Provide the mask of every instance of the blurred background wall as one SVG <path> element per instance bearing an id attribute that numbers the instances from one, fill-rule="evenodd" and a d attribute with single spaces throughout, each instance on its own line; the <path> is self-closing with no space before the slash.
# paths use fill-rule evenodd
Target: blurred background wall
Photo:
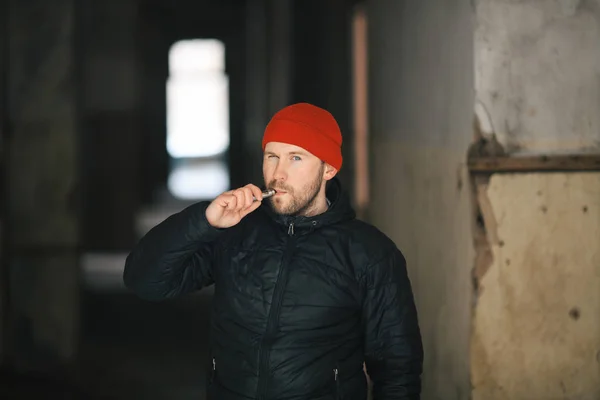
<path id="1" fill-rule="evenodd" d="M 136 241 L 156 223 L 187 205 L 250 182 L 262 184 L 260 139 L 270 116 L 289 103 L 307 101 L 333 112 L 344 134 L 344 166 L 339 175 L 360 217 L 378 226 L 394 240 L 406 256 L 416 296 L 425 347 L 423 399 L 600 399 L 600 2 L 596 0 L 110 0 L 0 0 L 0 239 L 0 392 L 11 398 L 31 398 L 54 391 L 66 398 L 103 398 L 180 399 L 203 398 L 211 290 L 158 304 L 145 303 L 123 289 L 121 277 L 125 257 Z"/>

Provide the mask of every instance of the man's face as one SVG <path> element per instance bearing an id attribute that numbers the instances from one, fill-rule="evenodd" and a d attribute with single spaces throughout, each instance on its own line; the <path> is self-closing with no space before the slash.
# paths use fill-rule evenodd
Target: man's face
<path id="1" fill-rule="evenodd" d="M 275 142 L 269 142 L 265 148 L 263 163 L 263 174 L 266 187 L 275 189 L 277 193 L 269 199 L 275 211 L 283 215 L 303 215 L 308 214 L 319 196 L 325 177 L 325 164 L 319 159 L 302 148 L 293 145 Z"/>

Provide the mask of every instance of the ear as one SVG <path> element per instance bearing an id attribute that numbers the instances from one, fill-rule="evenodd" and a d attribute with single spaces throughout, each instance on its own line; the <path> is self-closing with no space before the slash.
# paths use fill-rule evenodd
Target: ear
<path id="1" fill-rule="evenodd" d="M 328 181 L 335 177 L 338 172 L 338 170 L 329 164 L 325 163 L 325 167 L 324 169 L 323 176 L 324 180 Z"/>

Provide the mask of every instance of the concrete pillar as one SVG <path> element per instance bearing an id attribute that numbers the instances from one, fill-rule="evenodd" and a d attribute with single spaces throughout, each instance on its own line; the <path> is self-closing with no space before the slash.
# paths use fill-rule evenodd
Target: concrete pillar
<path id="1" fill-rule="evenodd" d="M 229 81 L 229 119 L 230 141 L 228 157 L 230 180 L 230 187 L 239 187 L 251 182 L 260 184 L 262 180 L 262 171 L 261 167 L 262 155 L 260 146 L 245 147 L 246 112 L 247 108 L 245 89 L 246 90 L 247 52 L 252 50 L 245 47 L 248 39 L 243 32 L 235 29 L 221 33 L 214 28 L 214 36 L 224 41 L 226 49 L 225 71 Z M 235 8 L 222 15 L 224 26 L 243 26 L 247 18 L 241 10 Z M 258 157 L 258 162 L 254 161 L 254 157 Z M 248 140 L 256 139 L 255 135 Z"/>
<path id="2" fill-rule="evenodd" d="M 79 327 L 79 200 L 77 192 L 78 174 L 78 135 L 79 73 L 76 43 L 77 12 L 75 0 L 59 0 L 51 2 L 36 0 L 22 2 L 13 0 L 9 2 L 8 99 L 9 103 L 10 135 L 6 143 L 8 173 L 7 177 L 8 199 L 7 207 L 9 252 L 7 256 L 10 273 L 10 350 L 10 360 L 15 368 L 21 370 L 46 370 L 56 372 L 57 368 L 68 364 L 76 353 Z"/>
<path id="3" fill-rule="evenodd" d="M 344 164 L 338 176 L 349 193 L 353 193 L 353 133 L 351 129 L 352 114 L 351 89 L 352 80 L 351 73 L 351 8 L 348 2 L 340 0 L 305 0 L 293 3 L 293 25 L 294 29 L 292 39 L 293 51 L 292 97 L 295 102 L 306 101 L 325 108 L 335 116 L 342 131 L 344 142 L 342 150 L 344 158 Z"/>
<path id="4" fill-rule="evenodd" d="M 83 0 L 85 14 L 84 37 L 85 42 L 83 71 L 85 99 L 82 109 L 84 130 L 82 149 L 86 156 L 82 161 L 84 177 L 82 181 L 85 249 L 95 251 L 120 251 L 130 248 L 137 238 L 135 232 L 135 213 L 139 205 L 141 184 L 138 173 L 140 165 L 139 159 L 143 141 L 138 139 L 139 121 L 138 82 L 142 80 L 138 77 L 136 42 L 138 6 L 137 1 L 103 2 Z"/>
<path id="5" fill-rule="evenodd" d="M 137 89 L 140 112 L 140 132 L 143 132 L 143 140 L 139 141 L 141 172 L 138 176 L 141 201 L 146 205 L 152 204 L 157 198 L 157 188 L 165 187 L 168 178 L 170 166 L 170 159 L 166 147 L 166 84 L 169 74 L 168 55 L 169 47 L 172 43 L 165 35 L 164 21 L 161 25 L 158 15 L 163 16 L 164 12 L 155 10 L 156 3 L 142 2 L 140 8 L 136 33 L 136 50 L 139 54 L 139 62 L 136 68 L 139 85 Z"/>
<path id="6" fill-rule="evenodd" d="M 600 323 L 598 319 L 600 284 L 600 174 L 591 172 L 498 174 L 470 182 L 464 167 L 465 155 L 474 134 L 472 119 L 476 116 L 485 135 L 494 133 L 510 155 L 600 152 L 599 82 L 600 70 L 599 26 L 600 4 L 596 1 L 577 0 L 547 1 L 416 1 L 393 2 L 373 0 L 369 3 L 371 186 L 370 210 L 372 221 L 392 237 L 406 254 L 417 299 L 425 348 L 424 398 L 474 399 L 591 399 L 600 397 Z"/>
<path id="7" fill-rule="evenodd" d="M 482 115 L 483 127 L 488 132 L 494 129 L 500 142 L 513 152 L 554 153 L 596 151 L 600 146 L 600 86 L 600 50 L 597 43 L 600 38 L 600 2 L 596 0 L 561 0 L 550 2 L 542 0 L 506 2 L 490 0 L 476 0 L 475 74 L 478 105 L 488 111 Z M 491 125 L 486 121 L 491 118 Z"/>
<path id="8" fill-rule="evenodd" d="M 291 99 L 292 57 L 291 43 L 293 30 L 292 19 L 292 4 L 291 0 L 269 0 L 268 4 L 269 8 L 268 13 L 268 52 L 269 58 L 268 69 L 269 83 L 268 87 L 269 95 L 269 106 L 268 111 L 271 116 L 282 108 L 290 104 Z"/>
<path id="9" fill-rule="evenodd" d="M 290 50 L 290 44 L 293 31 L 291 2 L 287 0 L 259 0 L 255 2 L 247 2 L 246 15 L 246 84 L 245 94 L 246 98 L 246 123 L 244 139 L 245 152 L 244 157 L 244 162 L 248 167 L 246 174 L 250 181 L 259 184 L 263 184 L 262 171 L 262 156 L 261 143 L 265 127 L 274 113 L 292 102 L 291 94 L 292 76 L 292 54 Z"/>
<path id="10" fill-rule="evenodd" d="M 471 229 L 470 191 L 465 166 L 465 154 L 472 137 L 473 89 L 473 12 L 470 0 L 410 0 L 400 1 L 372 0 L 367 3 L 369 70 L 369 98 L 370 172 L 371 185 L 369 211 L 370 220 L 391 237 L 405 254 L 416 297 L 425 350 L 423 385 L 423 399 L 468 399 L 470 395 L 469 367 L 468 363 L 471 298 L 470 270 L 473 264 Z"/>
<path id="11" fill-rule="evenodd" d="M 8 302 L 9 298 L 8 291 L 8 268 L 7 268 L 5 247 L 6 241 L 6 207 L 7 189 L 5 184 L 6 164 L 6 145 L 8 122 L 8 100 L 7 102 L 8 91 L 8 1 L 0 1 L 0 114 L 0 366 L 4 360 L 5 347 L 8 347 L 6 341 L 8 310 Z"/>
<path id="12" fill-rule="evenodd" d="M 269 117 L 268 104 L 268 79 L 267 30 L 266 0 L 258 0 L 254 2 L 246 2 L 246 22 L 245 26 L 246 32 L 246 82 L 245 93 L 246 101 L 245 106 L 246 122 L 244 138 L 244 146 L 246 150 L 245 158 L 249 173 L 248 179 L 258 185 L 263 183 L 262 172 L 262 157 L 261 146 L 262 136 Z"/>
<path id="13" fill-rule="evenodd" d="M 478 204 L 483 213 L 484 239 L 477 253 L 488 252 L 489 257 L 480 257 L 477 267 L 478 290 L 473 316 L 471 352 L 473 399 L 546 399 L 560 397 L 564 399 L 600 399 L 600 237 L 600 172 L 543 173 L 532 171 L 519 174 L 494 174 L 478 186 Z M 511 1 L 476 0 L 475 58 L 477 111 L 484 133 L 495 133 L 499 141 L 512 153 L 542 154 L 600 152 L 600 4 L 597 0 Z"/>

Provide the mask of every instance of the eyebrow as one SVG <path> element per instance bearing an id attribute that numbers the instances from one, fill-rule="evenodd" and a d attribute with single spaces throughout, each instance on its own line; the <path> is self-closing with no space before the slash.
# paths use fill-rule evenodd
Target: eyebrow
<path id="1" fill-rule="evenodd" d="M 293 151 L 286 154 L 291 155 L 301 155 L 306 156 L 307 154 L 307 153 L 300 151 Z M 266 155 L 272 155 L 277 156 L 279 155 L 275 153 L 270 151 L 265 152 Z"/>

